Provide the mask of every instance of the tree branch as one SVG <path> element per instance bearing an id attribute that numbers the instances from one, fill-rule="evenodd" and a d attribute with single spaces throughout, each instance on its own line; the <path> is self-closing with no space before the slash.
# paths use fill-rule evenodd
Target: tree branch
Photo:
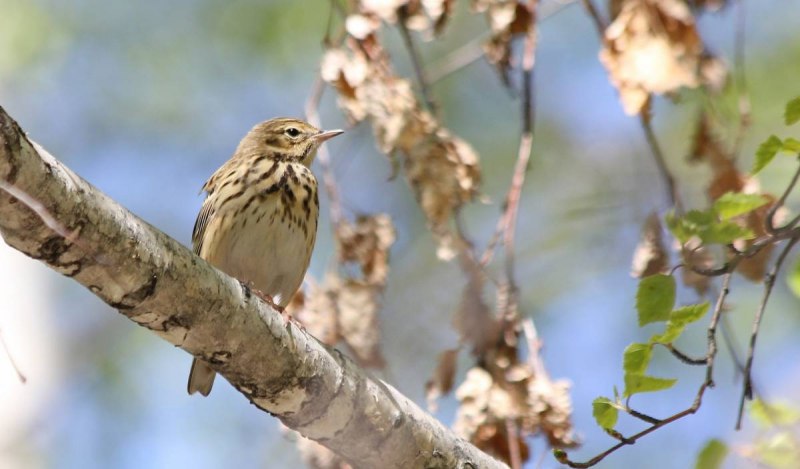
<path id="1" fill-rule="evenodd" d="M 8 244 L 78 282 L 128 318 L 211 365 L 254 405 L 281 420 L 285 425 L 333 450 L 356 467 L 500 468 L 505 466 L 456 436 L 396 390 L 372 378 L 335 349 L 328 348 L 290 322 L 286 323 L 278 312 L 253 295 L 237 281 L 219 271 L 168 236 L 130 213 L 29 141 L 15 121 L 0 106 L 0 181 L 24 198 L 13 196 L 6 190 L 0 190 L 0 232 Z M 66 240 L 28 201 L 34 201 L 72 237 Z"/>

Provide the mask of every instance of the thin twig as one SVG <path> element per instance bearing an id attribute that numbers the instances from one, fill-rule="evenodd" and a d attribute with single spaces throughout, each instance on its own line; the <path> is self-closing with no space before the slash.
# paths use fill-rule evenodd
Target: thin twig
<path id="1" fill-rule="evenodd" d="M 737 372 L 742 373 L 744 372 L 744 364 L 739 356 L 737 349 L 739 348 L 735 341 L 735 337 L 733 334 L 730 322 L 729 316 L 722 317 L 721 328 L 723 341 L 730 356 L 735 366 Z"/>
<path id="2" fill-rule="evenodd" d="M 533 371 L 537 380 L 545 379 L 549 381 L 550 377 L 541 358 L 540 351 L 542 347 L 541 341 L 538 337 L 538 334 L 532 318 L 529 317 L 521 322 L 522 329 L 526 340 L 528 351 L 528 355 L 527 360 Z"/>
<path id="3" fill-rule="evenodd" d="M 635 410 L 629 407 L 626 407 L 626 412 L 630 415 L 641 420 L 651 424 L 657 424 L 661 422 L 661 420 L 650 416 L 641 412 Z"/>
<path id="4" fill-rule="evenodd" d="M 737 431 L 741 428 L 741 424 L 745 400 L 752 400 L 752 387 L 751 374 L 756 342 L 765 310 L 775 283 L 776 277 L 780 270 L 784 261 L 794 245 L 800 238 L 800 237 L 794 237 L 788 242 L 778 257 L 772 269 L 767 275 L 764 282 L 765 287 L 763 296 L 754 318 L 752 331 L 748 351 L 744 374 L 744 380 L 741 398 L 739 404 L 738 414 L 736 427 Z"/>
<path id="5" fill-rule="evenodd" d="M 706 376 L 705 384 L 710 387 L 714 387 L 713 374 L 714 361 L 717 353 L 716 332 L 723 309 L 725 299 L 729 293 L 729 289 L 732 273 L 730 272 L 723 277 L 721 289 L 716 302 L 709 327 L 707 333 L 707 341 L 708 347 L 706 357 L 707 361 Z"/>
<path id="6" fill-rule="evenodd" d="M 505 269 L 507 290 L 506 302 L 502 307 L 502 316 L 504 321 L 513 319 L 518 315 L 516 311 L 518 303 L 518 288 L 514 275 L 515 255 L 514 240 L 522 188 L 523 187 L 532 149 L 534 125 L 535 121 L 533 89 L 533 71 L 535 48 L 535 37 L 531 34 L 527 34 L 525 41 L 522 64 L 522 131 L 517 160 L 512 178 L 511 185 L 507 194 L 503 219 L 503 239 L 505 258 Z M 530 0 L 527 8 L 535 9 L 535 0 Z"/>
<path id="7" fill-rule="evenodd" d="M 671 344 L 660 344 L 663 346 L 674 356 L 679 360 L 684 363 L 690 365 L 707 365 L 707 357 L 699 358 L 694 358 L 687 355 L 682 352 L 676 348 Z"/>
<path id="8" fill-rule="evenodd" d="M 506 418 L 506 426 L 509 450 L 510 458 L 510 465 L 511 469 L 522 469 L 522 460 L 519 442 L 519 430 L 517 424 L 510 418 Z"/>
<path id="9" fill-rule="evenodd" d="M 797 221 L 800 221 L 800 215 L 782 227 L 776 227 L 774 219 L 777 212 L 781 207 L 783 207 L 789 195 L 792 191 L 800 178 L 800 166 L 799 164 L 789 184 L 778 200 L 768 211 L 765 221 L 765 229 L 767 233 L 774 234 L 779 231 L 785 230 L 792 227 L 797 224 Z"/>
<path id="10" fill-rule="evenodd" d="M 601 17 L 598 11 L 591 0 L 582 0 L 582 3 L 592 19 L 600 37 L 604 39 L 604 33 L 606 28 L 606 24 L 605 20 Z"/>
<path id="11" fill-rule="evenodd" d="M 683 206 L 674 177 L 667 166 L 663 153 L 652 128 L 651 117 L 645 114 L 648 110 L 644 110 L 639 115 L 640 124 L 645 134 L 646 139 L 656 163 L 657 167 L 666 187 L 668 199 L 671 206 L 675 207 L 675 211 L 679 214 L 683 212 Z"/>
<path id="12" fill-rule="evenodd" d="M 25 376 L 21 371 L 14 358 L 4 338 L 2 333 L 2 329 L 0 329 L 0 342 L 12 367 L 16 373 L 19 380 L 21 384 L 25 384 L 27 382 L 27 378 Z"/>
<path id="13" fill-rule="evenodd" d="M 430 84 L 434 84 L 452 74 L 476 62 L 485 55 L 482 44 L 489 34 L 489 31 L 484 31 L 474 38 L 450 52 L 445 56 L 432 63 L 428 69 L 427 76 Z M 553 17 L 575 3 L 575 0 L 568 0 L 561 2 L 550 3 L 546 6 L 542 6 L 542 10 L 537 19 L 537 23 L 540 24 L 546 20 Z"/>
<path id="14" fill-rule="evenodd" d="M 514 237 L 521 193 L 531 155 L 535 122 L 533 78 L 533 71 L 535 48 L 534 38 L 530 35 L 526 37 L 522 67 L 523 78 L 522 83 L 523 98 L 522 103 L 522 131 L 518 153 L 510 187 L 506 195 L 503 214 L 498 221 L 494 232 L 481 258 L 481 264 L 486 265 L 490 260 L 497 242 L 502 234 L 505 254 L 505 268 L 509 286 L 513 293 L 516 286 L 513 280 L 514 262 Z"/>
<path id="15" fill-rule="evenodd" d="M 665 183 L 670 204 L 674 207 L 677 213 L 682 213 L 682 205 L 675 180 L 667 165 L 662 151 L 652 128 L 651 119 L 646 110 L 639 113 L 639 120 L 661 176 Z M 601 16 L 591 0 L 582 0 L 584 7 L 592 18 L 599 35 L 601 42 L 605 42 L 605 35 L 606 23 Z"/>
<path id="16" fill-rule="evenodd" d="M 338 187 L 330 163 L 330 154 L 325 144 L 317 150 L 317 159 L 322 169 L 322 174 L 324 186 L 330 202 L 330 212 L 331 222 L 334 228 L 338 227 L 342 219 L 342 207 Z M 324 81 L 321 76 L 317 76 L 311 92 L 306 102 L 305 109 L 306 118 L 308 122 L 321 129 L 320 119 L 318 109 L 324 91 L 326 87 Z"/>
<path id="17" fill-rule="evenodd" d="M 693 402 L 689 407 L 669 417 L 660 420 L 645 416 L 656 421 L 651 426 L 611 447 L 587 461 L 583 462 L 576 462 L 569 459 L 567 453 L 562 451 L 557 453 L 557 457 L 560 462 L 574 468 L 588 468 L 595 465 L 611 454 L 623 447 L 634 443 L 643 437 L 656 430 L 682 418 L 695 413 L 700 408 L 705 391 L 714 386 L 713 379 L 713 371 L 714 359 L 717 352 L 716 331 L 723 308 L 725 299 L 729 292 L 729 286 L 732 273 L 727 273 L 723 278 L 721 290 L 716 301 L 708 329 L 708 346 L 706 358 L 706 376 L 704 381 L 700 386 Z"/>
<path id="18" fill-rule="evenodd" d="M 768 235 L 755 239 L 748 248 L 743 251 L 736 251 L 733 257 L 720 267 L 712 268 L 702 268 L 695 266 L 689 266 L 696 274 L 707 276 L 718 276 L 733 272 L 740 262 L 744 259 L 752 257 L 762 250 L 762 249 L 779 241 L 800 236 L 800 227 L 794 226 L 787 226 L 785 231 L 779 228 L 774 235 Z"/>
<path id="19" fill-rule="evenodd" d="M 398 11 L 399 15 L 398 24 L 403 41 L 411 59 L 412 64 L 425 105 L 430 112 L 435 115 L 437 114 L 437 107 L 432 97 L 429 84 L 422 66 L 422 61 L 412 36 L 406 24 L 408 16 L 407 5 L 403 5 Z"/>
<path id="20" fill-rule="evenodd" d="M 488 35 L 488 32 L 484 32 L 452 51 L 442 58 L 432 64 L 429 69 L 428 76 L 431 84 L 435 83 L 479 60 L 484 54 L 482 43 Z"/>

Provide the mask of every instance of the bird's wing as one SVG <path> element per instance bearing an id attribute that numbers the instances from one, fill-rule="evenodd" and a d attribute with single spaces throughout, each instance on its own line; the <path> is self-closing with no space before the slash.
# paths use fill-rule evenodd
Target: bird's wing
<path id="1" fill-rule="evenodd" d="M 211 218 L 212 218 L 214 212 L 210 197 L 206 197 L 196 220 L 193 230 L 192 236 L 193 250 L 196 255 L 200 255 L 202 248 L 204 239 L 205 231 Z"/>

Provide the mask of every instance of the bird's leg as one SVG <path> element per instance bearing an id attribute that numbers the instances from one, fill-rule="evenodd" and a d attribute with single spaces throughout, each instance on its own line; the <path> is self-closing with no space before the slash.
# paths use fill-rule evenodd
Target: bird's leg
<path id="1" fill-rule="evenodd" d="M 293 321 L 292 315 L 286 311 L 284 307 L 276 303 L 272 297 L 255 288 L 254 287 L 252 281 L 245 282 L 239 281 L 245 293 L 245 296 L 248 297 L 253 294 L 278 311 L 286 321 Z"/>

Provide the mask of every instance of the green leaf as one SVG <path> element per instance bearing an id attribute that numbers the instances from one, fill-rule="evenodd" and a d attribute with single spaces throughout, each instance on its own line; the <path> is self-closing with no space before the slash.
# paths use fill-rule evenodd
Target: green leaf
<path id="1" fill-rule="evenodd" d="M 727 445 L 718 439 L 711 439 L 706 444 L 698 455 L 695 465 L 695 469 L 719 469 L 727 456 L 728 450 Z"/>
<path id="2" fill-rule="evenodd" d="M 772 135 L 760 145 L 756 153 L 756 158 L 754 162 L 753 167 L 750 174 L 755 175 L 770 163 L 777 153 L 777 152 L 781 150 L 783 145 L 782 141 L 776 135 Z"/>
<path id="3" fill-rule="evenodd" d="M 800 258 L 796 261 L 791 273 L 790 271 L 786 277 L 787 284 L 796 297 L 800 298 Z"/>
<path id="4" fill-rule="evenodd" d="M 675 379 L 667 379 L 635 374 L 625 374 L 624 378 L 625 384 L 624 396 L 628 397 L 638 393 L 647 392 L 653 392 L 658 391 L 672 387 L 677 380 Z"/>
<path id="5" fill-rule="evenodd" d="M 625 349 L 623 357 L 623 367 L 626 374 L 636 374 L 643 375 L 648 367 L 652 354 L 652 350 L 650 344 L 632 343 Z"/>
<path id="6" fill-rule="evenodd" d="M 786 125 L 792 125 L 800 120 L 800 97 L 796 97 L 788 102 L 786 106 L 784 116 Z"/>
<path id="7" fill-rule="evenodd" d="M 592 402 L 593 410 L 593 415 L 598 425 L 605 429 L 613 429 L 617 423 L 618 417 L 618 410 L 615 403 L 609 399 L 604 397 L 598 397 Z"/>
<path id="8" fill-rule="evenodd" d="M 718 198 L 713 205 L 713 210 L 721 220 L 728 220 L 735 217 L 752 211 L 768 203 L 769 199 L 767 197 L 757 194 L 748 194 L 737 192 L 727 192 Z"/>
<path id="9" fill-rule="evenodd" d="M 655 335 L 650 339 L 650 343 L 663 343 L 668 344 L 674 342 L 683 332 L 687 325 L 700 319 L 706 314 L 710 306 L 709 302 L 705 302 L 700 304 L 688 305 L 677 309 L 672 312 L 667 323 L 665 332 L 659 335 Z"/>
<path id="10" fill-rule="evenodd" d="M 668 229 L 675 238 L 682 244 L 686 243 L 693 235 L 694 233 L 685 223 L 683 218 L 678 216 L 673 211 L 669 211 L 665 217 L 665 223 Z"/>
<path id="11" fill-rule="evenodd" d="M 800 465 L 800 455 L 794 435 L 788 431 L 782 431 L 756 442 L 755 448 L 755 457 L 767 467 L 778 469 L 797 469 Z"/>
<path id="12" fill-rule="evenodd" d="M 691 210 L 682 217 L 677 217 L 673 214 L 668 214 L 666 221 L 668 227 L 672 233 L 681 243 L 685 243 L 695 235 L 705 244 L 715 243 L 722 244 L 728 244 L 738 239 L 750 239 L 756 236 L 750 229 L 741 226 L 733 220 L 717 220 L 718 216 L 714 208 L 705 211 Z M 720 205 L 721 209 L 727 214 L 735 213 L 741 209 L 734 206 L 735 204 L 723 201 Z M 747 201 L 748 204 L 753 205 L 755 201 Z"/>
<path id="13" fill-rule="evenodd" d="M 721 222 L 712 224 L 708 226 L 697 234 L 703 242 L 707 244 L 711 244 L 715 243 L 722 244 L 729 244 L 738 239 L 751 239 L 755 237 L 755 233 L 748 228 L 741 226 L 735 222 L 730 220 L 726 220 Z"/>
<path id="14" fill-rule="evenodd" d="M 703 303 L 688 305 L 678 308 L 671 313 L 669 321 L 678 323 L 687 324 L 694 322 L 702 318 L 707 312 L 710 306 L 710 302 L 703 302 Z"/>
<path id="15" fill-rule="evenodd" d="M 794 138 L 788 137 L 783 142 L 782 151 L 789 153 L 800 153 L 800 141 Z"/>
<path id="16" fill-rule="evenodd" d="M 777 401 L 767 403 L 760 399 L 754 399 L 750 406 L 750 416 L 756 424 L 763 428 L 770 428 L 776 426 L 788 426 L 793 425 L 800 421 L 800 410 L 792 406 L 785 402 Z"/>
<path id="17" fill-rule="evenodd" d="M 667 320 L 670 312 L 674 306 L 676 286 L 675 280 L 672 276 L 663 274 L 656 274 L 645 278 L 640 281 L 636 297 L 636 306 L 638 314 L 638 321 L 640 326 L 654 322 Z"/>

